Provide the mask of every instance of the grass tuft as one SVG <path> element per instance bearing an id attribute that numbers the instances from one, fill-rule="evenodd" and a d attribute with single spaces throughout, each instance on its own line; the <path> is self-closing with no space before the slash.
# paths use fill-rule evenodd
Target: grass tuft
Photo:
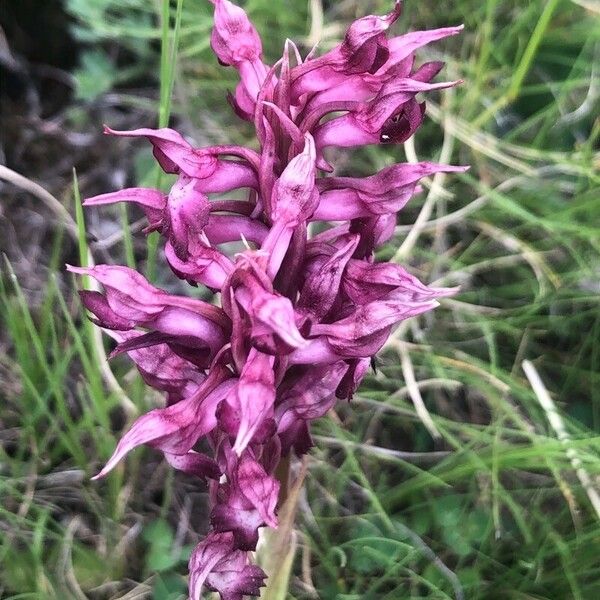
<path id="1" fill-rule="evenodd" d="M 428 284 L 461 286 L 461 293 L 432 314 L 407 323 L 396 332 L 356 398 L 318 422 L 298 519 L 300 541 L 288 597 L 338 600 L 424 598 L 585 600 L 600 597 L 600 521 L 596 505 L 600 476 L 600 205 L 597 47 L 600 37 L 591 2 L 560 0 L 461 0 L 440 8 L 436 2 L 407 2 L 397 31 L 465 23 L 464 34 L 428 48 L 421 59 L 445 59 L 447 78 L 464 78 L 465 84 L 428 102 L 429 120 L 411 145 L 360 152 L 342 167 L 345 172 L 370 173 L 395 160 L 438 160 L 440 151 L 451 164 L 471 164 L 470 172 L 438 179 L 402 213 L 394 239 L 379 257 L 398 259 Z M 159 404 L 123 357 L 106 367 L 104 343 L 82 313 L 71 280 L 61 276 L 66 238 L 76 237 L 80 264 L 107 259 L 85 225 L 77 178 L 73 179 L 76 226 L 62 216 L 51 249 L 43 302 L 35 307 L 7 259 L 0 274 L 0 424 L 0 598 L 185 598 L 185 563 L 198 532 L 205 531 L 206 493 L 191 479 L 171 473 L 152 450 L 137 450 L 102 483 L 90 483 L 134 413 Z M 66 0 L 80 39 L 138 57 L 136 73 L 114 65 L 123 111 L 147 110 L 148 100 L 130 81 L 141 74 L 156 82 L 159 126 L 167 126 L 171 117 L 198 143 L 246 142 L 249 132 L 231 117 L 222 98 L 235 84 L 234 75 L 218 66 L 209 51 L 210 3 L 130 0 Z M 267 61 L 279 54 L 286 36 L 308 45 L 320 33 L 322 50 L 332 46 L 352 18 L 389 7 L 389 2 L 353 2 L 250 0 L 244 4 L 264 36 Z M 147 258 L 146 273 L 159 280 L 157 239 L 149 237 L 146 256 L 141 234 L 126 232 L 122 245 L 111 248 L 111 259 L 134 266 Z M 1 171 L 37 196 L 38 189 Z M 124 224 L 130 221 L 125 209 L 115 217 Z"/>

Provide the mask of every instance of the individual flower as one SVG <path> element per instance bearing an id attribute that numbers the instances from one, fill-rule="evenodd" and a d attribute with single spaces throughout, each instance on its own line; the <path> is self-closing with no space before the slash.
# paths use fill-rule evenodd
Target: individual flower
<path id="1" fill-rule="evenodd" d="M 236 549 L 233 534 L 228 533 L 210 533 L 194 550 L 189 561 L 190 577 L 190 600 L 201 600 L 203 586 L 219 593 L 222 600 L 243 600 L 244 595 L 258 596 L 265 577 L 263 571 L 257 566 L 250 564 L 250 559 L 247 552 Z"/>

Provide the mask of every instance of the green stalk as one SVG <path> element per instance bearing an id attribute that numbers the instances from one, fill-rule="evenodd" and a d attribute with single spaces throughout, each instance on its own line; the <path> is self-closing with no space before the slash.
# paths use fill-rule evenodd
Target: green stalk
<path id="1" fill-rule="evenodd" d="M 286 600 L 289 596 L 289 583 L 293 567 L 297 544 L 294 526 L 299 496 L 306 474 L 306 461 L 302 466 L 299 473 L 294 482 L 290 486 L 290 461 L 288 456 L 282 460 L 276 469 L 276 476 L 280 483 L 280 490 L 278 515 L 279 523 L 277 529 L 263 528 L 260 534 L 260 539 L 256 554 L 256 561 L 263 569 L 267 575 L 266 585 L 261 591 L 260 600 Z"/>
<path id="2" fill-rule="evenodd" d="M 130 268 L 135 269 L 136 267 L 135 255 L 133 245 L 133 241 L 130 228 L 127 207 L 125 203 L 121 203 L 119 206 L 122 227 L 124 234 L 123 240 L 125 253 L 126 263 Z"/>
<path id="3" fill-rule="evenodd" d="M 171 100 L 174 81 L 174 75 L 180 36 L 183 0 L 178 0 L 176 10 L 173 38 L 171 44 L 170 11 L 170 0 L 162 0 L 161 17 L 161 45 L 160 68 L 160 90 L 158 114 L 158 122 L 159 128 L 168 127 L 171 111 Z M 159 234 L 155 232 L 147 237 L 147 258 L 146 273 L 149 280 L 153 281 L 156 277 L 156 263 L 159 240 Z M 157 182 L 156 187 L 161 189 L 163 181 L 163 171 L 157 166 Z"/>
<path id="4" fill-rule="evenodd" d="M 529 71 L 538 48 L 549 25 L 551 19 L 558 5 L 561 0 L 549 0 L 545 6 L 522 56 L 520 61 L 516 68 L 507 91 L 482 113 L 479 118 L 473 120 L 473 126 L 480 129 L 488 120 L 518 97 L 523 82 Z"/>

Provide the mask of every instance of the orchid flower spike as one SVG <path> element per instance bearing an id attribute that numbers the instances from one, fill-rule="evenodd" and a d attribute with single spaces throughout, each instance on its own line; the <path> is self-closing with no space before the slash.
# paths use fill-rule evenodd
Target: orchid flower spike
<path id="1" fill-rule="evenodd" d="M 397 324 L 431 310 L 457 289 L 427 287 L 401 265 L 375 261 L 375 250 L 394 236 L 397 215 L 420 189 L 419 180 L 441 172 L 460 173 L 466 168 L 432 163 L 394 164 L 368 176 L 325 175 L 334 169 L 324 158 L 325 149 L 400 143 L 415 134 L 426 115 L 421 95 L 460 83 L 434 81 L 444 64 L 432 61 L 414 69 L 416 50 L 427 44 L 458 33 L 461 26 L 389 36 L 389 30 L 401 15 L 401 1 L 391 2 L 389 14 L 364 16 L 350 25 L 341 43 L 319 57 L 312 53 L 303 58 L 294 43 L 286 41 L 282 57 L 271 66 L 263 62 L 262 38 L 244 10 L 229 0 L 214 0 L 214 23 L 210 43 L 218 61 L 239 73 L 239 84 L 228 98 L 237 115 L 255 126 L 259 152 L 240 146 L 195 147 L 191 141 L 170 128 L 104 132 L 116 136 L 146 138 L 160 167 L 177 178 L 168 192 L 138 186 L 91 197 L 83 204 L 94 207 L 123 202 L 138 204 L 148 220 L 145 232 L 158 231 L 164 239 L 164 256 L 174 275 L 195 286 L 201 285 L 217 295 L 214 303 L 161 290 L 131 268 L 103 265 L 90 268 L 67 267 L 71 272 L 96 278 L 103 291 L 81 291 L 81 298 L 93 321 L 117 342 L 112 355 L 128 354 L 147 384 L 165 395 L 165 404 L 136 419 L 96 478 L 104 477 L 131 451 L 142 444 L 159 451 L 172 467 L 210 482 L 210 531 L 190 557 L 190 600 L 200 600 L 204 590 L 219 592 L 221 600 L 236 600 L 259 595 L 266 576 L 252 559 L 262 527 L 277 527 L 281 484 L 275 472 L 282 458 L 307 453 L 311 447 L 310 423 L 326 414 L 339 398 L 350 400 L 367 373 L 372 360 Z"/>

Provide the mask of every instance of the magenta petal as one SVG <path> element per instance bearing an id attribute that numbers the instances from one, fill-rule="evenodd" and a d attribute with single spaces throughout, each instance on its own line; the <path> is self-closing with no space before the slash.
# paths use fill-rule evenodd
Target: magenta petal
<path id="1" fill-rule="evenodd" d="M 240 375 L 239 382 L 230 392 L 226 400 L 227 409 L 239 418 L 233 451 L 239 456 L 248 445 L 261 425 L 271 416 L 275 399 L 273 363 L 274 358 L 252 349 Z"/>
<path id="2" fill-rule="evenodd" d="M 306 367 L 304 373 L 295 379 L 290 387 L 282 391 L 280 401 L 276 410 L 276 417 L 278 421 L 278 433 L 285 431 L 298 419 L 313 420 L 323 416 L 335 402 L 335 392 L 348 368 L 347 363 L 339 360 L 329 365 L 312 366 Z"/>
<path id="3" fill-rule="evenodd" d="M 92 479 L 97 479 L 106 476 L 126 454 L 136 447 L 145 444 L 172 454 L 184 454 L 188 452 L 200 437 L 211 431 L 217 424 L 215 415 L 218 405 L 235 384 L 234 379 L 221 383 L 207 393 L 204 385 L 195 395 L 163 409 L 156 409 L 138 418 L 129 430 L 121 439 L 115 451 L 103 469 Z"/>
<path id="4" fill-rule="evenodd" d="M 339 339 L 356 340 L 370 335 L 410 317 L 432 309 L 439 305 L 436 301 L 413 302 L 397 300 L 380 300 L 359 306 L 350 316 L 330 324 L 316 324 L 310 332 L 315 335 L 323 335 Z"/>
<path id="5" fill-rule="evenodd" d="M 219 491 L 219 500 L 211 515 L 211 523 L 217 532 L 231 531 L 233 535 L 235 548 L 242 550 L 250 550 L 255 548 L 258 540 L 258 528 L 267 525 L 273 527 L 277 527 L 277 519 L 275 513 L 280 484 L 276 479 L 268 475 L 264 469 L 247 450 L 241 457 L 236 465 L 228 470 L 229 481 L 221 485 Z"/>
<path id="6" fill-rule="evenodd" d="M 357 191 L 365 197 L 387 195 L 394 196 L 397 189 L 416 182 L 422 178 L 440 172 L 465 172 L 469 167 L 446 165 L 427 162 L 418 163 L 403 163 L 390 166 L 383 169 L 374 175 L 354 178 L 350 177 L 329 177 L 320 179 L 317 186 L 321 192 L 337 189 L 351 188 Z"/>
<path id="7" fill-rule="evenodd" d="M 112 265 L 97 265 L 91 268 L 75 267 L 67 265 L 67 270 L 74 273 L 91 276 L 104 286 L 108 294 L 113 296 L 110 303 L 114 310 L 122 307 L 130 310 L 140 319 L 150 315 L 156 314 L 162 310 L 165 305 L 164 301 L 168 296 L 164 291 L 154 287 L 139 273 L 127 267 Z"/>
<path id="8" fill-rule="evenodd" d="M 181 308 L 173 307 L 167 307 L 157 316 L 152 321 L 149 325 L 164 333 L 179 337 L 187 338 L 189 340 L 197 339 L 199 342 L 190 344 L 193 347 L 203 347 L 207 346 L 211 348 L 214 354 L 220 349 L 225 341 L 225 333 L 221 327 L 212 321 L 190 311 Z"/>
<path id="9" fill-rule="evenodd" d="M 84 307 L 96 317 L 95 323 L 100 326 L 107 329 L 124 331 L 132 329 L 136 324 L 136 320 L 122 316 L 113 311 L 109 305 L 104 295 L 96 291 L 81 290 L 79 294 Z"/>
<path id="10" fill-rule="evenodd" d="M 205 226 L 208 222 L 210 211 L 210 203 L 207 197 L 195 189 L 195 180 L 185 175 L 180 175 L 178 181 L 174 184 L 169 193 L 166 205 L 164 230 L 169 239 L 177 257 L 184 261 L 188 258 L 191 244 L 200 237 Z"/>
<path id="11" fill-rule="evenodd" d="M 420 302 L 427 301 L 437 298 L 451 295 L 457 292 L 457 288 L 429 288 L 399 265 L 391 263 L 369 263 L 365 261 L 351 260 L 348 264 L 343 280 L 343 289 L 350 299 L 357 304 L 364 304 L 383 298 L 392 291 L 395 299 L 405 298 L 409 302 Z"/>
<path id="12" fill-rule="evenodd" d="M 191 255 L 184 261 L 177 256 L 173 247 L 169 242 L 165 247 L 165 255 L 168 262 L 174 273 L 181 278 L 195 283 L 199 283 L 213 289 L 218 289 L 222 288 L 227 278 L 233 270 L 233 264 L 230 259 L 217 250 L 207 245 L 201 244 L 196 244 Z"/>
<path id="13" fill-rule="evenodd" d="M 166 197 L 164 193 L 159 190 L 144 188 L 128 188 L 119 191 L 108 193 L 85 199 L 83 203 L 84 206 L 90 206 L 110 204 L 120 202 L 131 202 L 136 203 L 144 207 L 153 208 L 157 210 L 162 210 L 166 203 Z"/>
<path id="14" fill-rule="evenodd" d="M 348 75 L 359 73 L 374 73 L 388 60 L 389 52 L 385 32 L 400 15 L 401 3 L 397 1 L 392 12 L 383 17 L 370 15 L 354 21 L 349 27 L 341 44 L 324 55 L 318 58 L 307 60 L 301 65 L 291 71 L 293 98 L 297 98 L 304 94 L 324 90 L 343 81 Z"/>
<path id="15" fill-rule="evenodd" d="M 253 334 L 273 334 L 290 348 L 304 347 L 307 343 L 296 326 L 294 308 L 290 300 L 286 297 L 268 292 L 256 283 L 247 287 L 239 288 L 235 293 L 235 298 L 248 315 L 253 325 Z"/>
<path id="16" fill-rule="evenodd" d="M 154 329 L 161 333 L 198 341 L 192 346 L 211 348 L 215 354 L 224 342 L 224 337 L 230 325 L 228 318 L 220 308 L 203 301 L 190 298 L 173 296 L 153 286 L 141 275 L 135 271 L 126 267 L 102 265 L 98 265 L 90 269 L 67 266 L 69 270 L 78 273 L 91 275 L 104 285 L 106 292 L 106 302 L 112 312 L 125 322 Z M 111 328 L 110 322 L 105 321 L 104 326 Z M 97 296 L 93 301 L 98 304 Z"/>
<path id="17" fill-rule="evenodd" d="M 228 242 L 246 240 L 254 243 L 260 246 L 263 242 L 267 235 L 269 230 L 264 224 L 257 220 L 243 216 L 231 215 L 217 215 L 211 214 L 204 232 L 209 241 L 213 244 L 220 244 Z"/>
<path id="18" fill-rule="evenodd" d="M 269 68 L 261 61 L 262 46 L 259 34 L 248 18 L 244 10 L 227 0 L 215 0 L 214 25 L 211 36 L 211 46 L 221 64 L 226 65 L 233 65 L 239 72 L 241 80 L 236 88 L 235 95 L 230 97 L 230 101 L 239 115 L 246 120 L 251 120 L 255 113 L 256 103 L 263 89 L 272 85 L 269 81 Z"/>
<path id="19" fill-rule="evenodd" d="M 320 320 L 330 311 L 338 294 L 343 273 L 347 263 L 356 249 L 359 239 L 357 235 L 349 235 L 347 243 L 325 261 L 319 261 L 318 268 L 307 278 L 302 289 L 298 303 L 298 307 L 306 310 L 315 318 Z"/>
<path id="20" fill-rule="evenodd" d="M 270 527 L 277 527 L 277 518 L 275 514 L 275 510 L 277 503 L 280 484 L 276 479 L 268 475 L 261 465 L 246 452 L 242 457 L 238 468 L 237 481 L 240 490 L 244 495 L 255 507 L 266 525 Z"/>
<path id="21" fill-rule="evenodd" d="M 205 177 L 201 178 L 192 174 L 191 176 L 195 178 L 195 187 L 197 191 L 205 193 L 222 193 L 241 188 L 257 188 L 258 184 L 256 173 L 253 168 L 239 161 L 217 159 L 214 171 Z M 208 148 L 206 152 L 210 152 L 214 149 Z M 188 174 L 182 167 L 182 171 Z"/>
<path id="22" fill-rule="evenodd" d="M 211 45 L 220 62 L 224 65 L 238 65 L 243 62 L 256 60 L 260 58 L 262 53 L 262 46 L 259 34 L 248 18 L 245 11 L 228 0 L 214 0 L 215 7 L 214 16 L 214 24 L 211 37 Z"/>
<path id="23" fill-rule="evenodd" d="M 103 194 L 86 199 L 83 203 L 84 206 L 93 206 L 104 205 L 122 202 L 130 202 L 138 205 L 142 207 L 150 224 L 159 223 L 162 218 L 162 212 L 166 204 L 166 197 L 164 193 L 159 190 L 143 188 L 129 188 L 114 192 Z"/>
<path id="24" fill-rule="evenodd" d="M 316 166 L 315 168 L 316 152 L 313 137 L 307 133 L 305 137 L 305 143 L 303 151 L 291 160 L 276 183 L 274 189 L 274 198 L 273 219 L 287 224 L 295 224 L 300 221 L 305 221 L 310 218 L 318 201 L 318 193 L 315 186 Z"/>
<path id="25" fill-rule="evenodd" d="M 317 184 L 321 193 L 319 204 L 313 216 L 314 220 L 349 220 L 374 215 L 380 215 L 399 212 L 410 199 L 416 190 L 416 185 L 419 179 L 440 172 L 464 172 L 467 168 L 423 162 L 414 164 L 400 164 L 387 167 L 374 175 L 362 178 L 336 177 L 321 178 Z"/>
<path id="26" fill-rule="evenodd" d="M 127 137 L 146 137 L 153 146 L 153 154 L 165 172 L 175 174 L 182 173 L 197 180 L 198 190 L 206 193 L 230 191 L 239 187 L 257 187 L 256 176 L 251 167 L 238 161 L 221 160 L 216 157 L 221 154 L 232 154 L 249 159 L 252 152 L 242 147 L 211 147 L 204 149 L 193 148 L 180 134 L 169 128 L 154 129 L 144 128 L 128 131 L 116 131 L 105 126 L 104 131 L 108 134 Z"/>
<path id="27" fill-rule="evenodd" d="M 307 343 L 300 333 L 295 322 L 295 316 L 293 307 L 288 298 L 264 293 L 253 297 L 252 304 L 252 314 L 258 323 L 266 327 L 281 339 L 284 343 L 293 348 L 303 347 Z"/>
<path id="28" fill-rule="evenodd" d="M 211 525 L 215 531 L 221 533 L 230 531 L 233 535 L 233 544 L 236 550 L 249 551 L 254 550 L 258 542 L 258 529 L 264 525 L 264 521 L 256 509 L 248 501 L 243 498 L 232 497 L 232 493 L 223 492 L 228 497 L 217 502 L 211 513 L 210 520 Z"/>
<path id="29" fill-rule="evenodd" d="M 399 143 L 409 138 L 423 121 L 424 107 L 414 100 L 415 94 L 458 85 L 459 82 L 446 82 L 431 84 L 411 79 L 404 79 L 397 81 L 393 80 L 383 86 L 374 99 L 361 104 L 357 109 L 347 114 L 329 121 L 320 126 L 315 133 L 315 141 L 318 149 L 330 146 L 348 147 L 383 142 Z"/>
<path id="30" fill-rule="evenodd" d="M 359 306 L 352 314 L 345 318 L 330 324 L 317 324 L 311 329 L 311 334 L 325 336 L 336 353 L 348 357 L 365 357 L 373 355 L 382 347 L 389 334 L 391 327 L 405 319 L 421 314 L 438 306 L 438 302 L 434 300 L 419 302 L 410 302 L 403 299 L 395 299 L 391 297 Z"/>
<path id="31" fill-rule="evenodd" d="M 397 223 L 396 214 L 387 214 L 385 215 L 381 215 L 375 219 L 373 227 L 373 240 L 374 248 L 378 248 L 382 246 L 392 238 L 395 231 L 395 227 Z"/>
<path id="32" fill-rule="evenodd" d="M 135 332 L 126 332 L 129 333 L 139 333 L 140 335 L 133 336 L 118 344 L 108 357 L 110 360 L 123 353 L 127 353 L 142 349 L 148 349 L 163 344 L 168 344 L 176 339 L 175 336 L 155 331 L 153 331 L 146 333 L 142 333 L 136 330 Z"/>
<path id="33" fill-rule="evenodd" d="M 158 390 L 167 392 L 169 405 L 193 394 L 206 378 L 205 374 L 192 364 L 174 353 L 166 343 L 145 347 L 127 350 L 129 357 L 133 360 L 146 384 Z M 139 340 L 144 335 L 137 331 L 126 331 L 121 332 L 107 331 L 109 335 L 120 343 Z"/>
<path id="34" fill-rule="evenodd" d="M 320 126 L 315 132 L 315 141 L 316 145 L 319 150 L 332 146 L 343 147 L 351 147 L 376 144 L 380 143 L 380 134 L 377 132 L 372 132 L 363 127 L 357 120 L 353 114 L 347 114 L 340 117 L 334 118 Z"/>
<path id="35" fill-rule="evenodd" d="M 460 25 L 461 26 L 443 28 L 426 31 L 416 31 L 392 38 L 388 40 L 388 46 L 390 54 L 390 62 L 396 63 L 413 53 L 417 49 L 435 41 L 451 36 L 456 35 L 461 32 L 464 26 Z"/>
<path id="36" fill-rule="evenodd" d="M 166 173 L 178 173 L 180 170 L 192 177 L 205 178 L 211 175 L 216 170 L 217 160 L 213 155 L 199 151 L 195 151 L 189 143 L 177 132 L 168 128 L 154 129 L 144 128 L 128 131 L 117 131 L 105 126 L 104 132 L 111 135 L 130 137 L 145 137 L 152 143 L 154 156 Z"/>
<path id="37" fill-rule="evenodd" d="M 190 600 L 202 600 L 202 589 L 204 585 L 210 590 L 219 592 L 222 600 L 243 600 L 244 595 L 256 596 L 260 595 L 260 588 L 264 585 L 265 573 L 255 565 L 250 564 L 248 553 L 234 549 L 233 535 L 229 533 L 216 533 L 212 532 L 194 550 L 189 561 L 190 581 Z"/>
<path id="38" fill-rule="evenodd" d="M 83 275 L 90 275 L 106 288 L 106 300 L 112 311 L 124 319 L 128 319 L 133 323 L 150 320 L 153 316 L 161 312 L 165 305 L 159 301 L 168 295 L 164 292 L 151 286 L 143 276 L 135 271 L 126 267 L 103 265 L 98 265 L 92 268 L 83 268 L 67 265 L 68 271 Z"/>
<path id="39" fill-rule="evenodd" d="M 342 356 L 336 352 L 328 341 L 324 335 L 310 340 L 309 344 L 302 348 L 296 350 L 288 356 L 289 365 L 314 365 L 331 364 L 340 360 Z"/>
<path id="40" fill-rule="evenodd" d="M 190 450 L 185 454 L 173 454 L 168 452 L 164 452 L 165 458 L 170 465 L 176 469 L 186 473 L 203 479 L 208 478 L 218 480 L 221 475 L 221 472 L 216 462 L 212 459 L 202 454 Z"/>

